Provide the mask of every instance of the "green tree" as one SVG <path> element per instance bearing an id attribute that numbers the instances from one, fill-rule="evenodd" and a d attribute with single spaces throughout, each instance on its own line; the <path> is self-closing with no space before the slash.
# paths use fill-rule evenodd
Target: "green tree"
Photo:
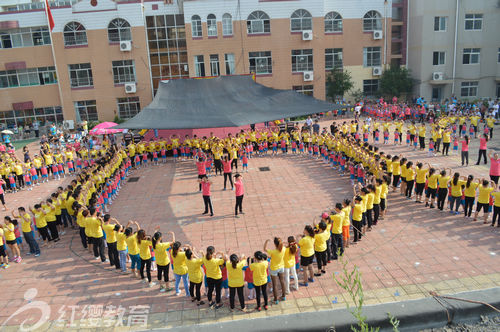
<path id="1" fill-rule="evenodd" d="M 343 97 L 345 93 L 349 91 L 353 87 L 354 83 L 353 83 L 351 75 L 348 71 L 336 68 L 332 70 L 329 74 L 327 78 L 327 97 L 333 100 L 339 96 Z"/>
<path id="2" fill-rule="evenodd" d="M 411 76 L 410 72 L 407 68 L 398 66 L 392 66 L 388 69 L 383 71 L 380 81 L 380 86 L 379 88 L 382 95 L 391 97 L 394 96 L 399 97 L 403 94 L 411 93 L 413 86 L 414 82 Z"/>

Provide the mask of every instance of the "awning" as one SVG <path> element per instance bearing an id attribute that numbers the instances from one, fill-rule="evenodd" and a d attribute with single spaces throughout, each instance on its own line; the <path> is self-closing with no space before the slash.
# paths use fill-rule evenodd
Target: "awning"
<path id="1" fill-rule="evenodd" d="M 286 118 L 319 113 L 348 107 L 322 101 L 291 90 L 279 90 L 267 87 L 257 83 L 249 76 L 223 76 L 211 79 L 178 79 L 165 82 L 160 82 L 157 93 L 152 102 L 133 118 L 115 127 L 125 129 L 184 129 L 230 127 L 234 127 Z"/>

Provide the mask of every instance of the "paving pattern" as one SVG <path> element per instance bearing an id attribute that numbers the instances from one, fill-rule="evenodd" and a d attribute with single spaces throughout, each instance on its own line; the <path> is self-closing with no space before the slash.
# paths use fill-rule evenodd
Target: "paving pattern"
<path id="1" fill-rule="evenodd" d="M 126 184 L 111 207 L 111 213 L 123 223 L 136 219 L 150 235 L 157 224 L 163 232 L 174 231 L 178 240 L 201 249 L 213 244 L 217 250 L 249 254 L 262 249 L 265 239 L 300 234 L 305 224 L 319 220 L 319 215 L 346 197 L 353 197 L 350 182 L 321 161 L 297 154 L 249 159 L 249 173 L 243 173 L 245 186 L 244 215 L 237 219 L 233 217 L 235 197 L 232 190 L 223 191 L 223 180 L 221 176 L 210 178 L 214 182 L 212 193 L 215 217 L 202 216 L 203 202 L 196 183 L 196 169 L 192 160 L 135 170 L 133 176 L 140 177 L 139 181 Z M 144 321 L 148 328 L 181 326 L 237 319 L 246 319 L 345 307 L 350 298 L 332 280 L 340 271 L 339 262 L 328 264 L 326 275 L 290 294 L 284 302 L 271 306 L 269 311 L 244 313 L 228 311 L 228 305 L 216 311 L 206 306 L 199 308 L 184 296 L 177 297 L 171 292 L 162 295 L 156 287 L 150 288 L 128 275 L 119 274 L 107 264 L 96 261 L 82 247 L 77 233 L 70 229 L 55 248 L 44 250 L 40 258 L 26 256 L 21 264 L 12 263 L 10 269 L 0 271 L 0 280 L 3 285 L 0 300 L 0 324 L 7 330 L 18 330 L 20 324 L 34 325 L 42 314 L 44 323 L 36 330 L 81 329 L 144 329 Z M 388 215 L 357 245 L 353 245 L 345 252 L 350 266 L 357 265 L 362 273 L 366 305 L 426 297 L 432 290 L 446 294 L 500 286 L 499 241 L 500 229 L 434 209 L 430 210 L 391 192 Z M 487 176 L 488 166 L 459 167 L 459 157 L 428 157 L 426 152 L 413 151 L 404 146 L 387 145 L 382 150 L 403 154 L 413 160 L 425 161 L 440 167 L 451 167 L 466 175 Z M 25 191 L 7 196 L 9 207 L 33 204 L 68 179 L 43 185 L 30 192 Z M 270 167 L 269 172 L 260 172 L 258 167 Z M 248 306 L 253 309 L 255 302 L 251 301 Z"/>

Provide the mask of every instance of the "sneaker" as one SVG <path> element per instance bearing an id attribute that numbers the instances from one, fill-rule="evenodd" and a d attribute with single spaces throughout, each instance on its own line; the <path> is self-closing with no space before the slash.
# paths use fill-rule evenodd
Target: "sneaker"
<path id="1" fill-rule="evenodd" d="M 432 204 L 430 206 L 431 209 L 436 207 Z"/>
<path id="2" fill-rule="evenodd" d="M 11 266 L 9 264 L 5 264 L 3 267 L 5 269 L 7 269 Z"/>
<path id="3" fill-rule="evenodd" d="M 321 276 L 321 273 L 314 273 L 314 276 Z M 311 279 L 308 280 L 312 282 L 314 281 L 311 281 Z"/>
<path id="4" fill-rule="evenodd" d="M 181 295 L 181 292 L 175 292 L 177 293 L 174 295 L 179 296 Z"/>
<path id="5" fill-rule="evenodd" d="M 211 302 L 209 303 L 209 307 L 212 308 L 215 304 L 214 300 L 213 302 Z"/>
<path id="6" fill-rule="evenodd" d="M 264 308 L 266 310 L 268 310 L 268 305 L 265 305 Z"/>
<path id="7" fill-rule="evenodd" d="M 306 287 L 308 286 L 308 283 L 299 283 L 299 286 Z"/>
<path id="8" fill-rule="evenodd" d="M 219 309 L 223 307 L 223 305 L 221 302 L 219 305 L 218 303 L 215 307 L 215 309 Z"/>
<path id="9" fill-rule="evenodd" d="M 154 282 L 150 282 L 149 285 L 150 289 L 151 288 L 157 284 Z"/>
<path id="10" fill-rule="evenodd" d="M 39 257 L 40 255 L 40 253 L 38 253 L 33 256 L 35 257 Z"/>
<path id="11" fill-rule="evenodd" d="M 314 282 L 314 278 L 308 278 L 308 281 L 312 283 Z"/>

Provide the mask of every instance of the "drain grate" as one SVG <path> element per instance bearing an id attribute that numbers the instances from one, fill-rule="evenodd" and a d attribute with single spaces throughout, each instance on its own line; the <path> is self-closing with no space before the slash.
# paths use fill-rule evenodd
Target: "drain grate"
<path id="1" fill-rule="evenodd" d="M 140 178 L 141 177 L 132 177 L 126 182 L 138 182 Z"/>
<path id="2" fill-rule="evenodd" d="M 270 171 L 270 167 L 259 167 L 259 171 L 263 172 L 268 171 Z"/>

